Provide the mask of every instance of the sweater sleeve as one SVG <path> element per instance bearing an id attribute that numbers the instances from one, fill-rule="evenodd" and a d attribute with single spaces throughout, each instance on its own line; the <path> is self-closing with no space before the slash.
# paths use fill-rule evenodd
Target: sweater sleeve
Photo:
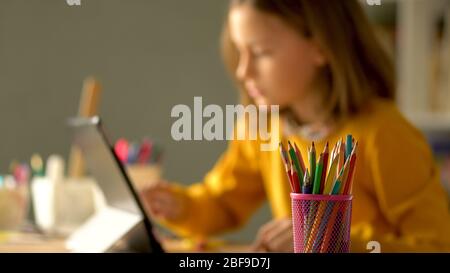
<path id="1" fill-rule="evenodd" d="M 187 207 L 185 211 L 189 212 L 176 222 L 164 222 L 161 223 L 179 235 L 188 237 L 197 236 L 207 236 L 237 228 L 243 225 L 250 216 L 262 203 L 266 198 L 262 179 L 259 168 L 258 157 L 259 146 L 257 141 L 243 140 L 234 140 L 229 142 L 229 147 L 219 160 L 211 171 L 207 174 L 202 182 L 185 187 L 178 185 L 174 186 L 177 194 L 186 200 Z"/>
<path id="2" fill-rule="evenodd" d="M 381 244 L 381 252 L 427 252 L 450 251 L 450 219 L 448 198 L 440 182 L 440 176 L 431 151 L 425 139 L 420 132 L 406 122 L 386 121 L 376 128 L 370 136 L 366 147 L 366 152 L 372 174 L 375 192 L 374 197 L 385 220 L 396 231 L 391 234 L 380 236 L 376 230 L 368 223 L 352 230 L 352 244 L 354 250 L 367 252 L 365 243 L 372 240 L 377 241 Z"/>

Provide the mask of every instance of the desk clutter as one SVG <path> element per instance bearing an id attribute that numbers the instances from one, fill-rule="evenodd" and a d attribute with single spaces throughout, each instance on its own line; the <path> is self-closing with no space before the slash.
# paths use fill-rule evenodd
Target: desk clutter
<path id="1" fill-rule="evenodd" d="M 115 142 L 114 149 L 117 156 L 127 171 L 130 178 L 138 189 L 143 189 L 158 181 L 162 176 L 162 171 L 163 147 L 157 142 L 148 138 L 144 138 L 140 141 L 130 141 L 124 138 L 120 138 Z"/>
<path id="2" fill-rule="evenodd" d="M 72 177 L 66 175 L 66 163 L 62 156 L 54 154 L 45 159 L 35 153 L 27 163 L 14 161 L 10 165 L 9 174 L 0 175 L 0 231 L 17 231 L 32 227 L 43 234 L 59 236 L 68 236 L 85 222 L 94 214 L 106 206 L 105 198 L 95 179 L 87 175 Z M 161 176 L 162 146 L 147 138 L 143 139 L 140 143 L 134 142 L 129 142 L 122 138 L 117 141 L 114 150 L 127 171 L 132 182 L 138 189 L 145 188 L 151 182 L 159 180 Z"/>
<path id="3" fill-rule="evenodd" d="M 0 230 L 20 230 L 25 225 L 32 226 L 44 233 L 64 236 L 69 234 L 100 208 L 104 205 L 104 199 L 94 179 L 86 177 L 76 179 L 65 176 L 65 161 L 60 155 L 50 155 L 45 162 L 40 155 L 34 153 L 29 164 L 13 162 L 10 167 L 11 175 L 2 176 L 4 182 L 0 190 L 2 195 L 0 209 Z"/>

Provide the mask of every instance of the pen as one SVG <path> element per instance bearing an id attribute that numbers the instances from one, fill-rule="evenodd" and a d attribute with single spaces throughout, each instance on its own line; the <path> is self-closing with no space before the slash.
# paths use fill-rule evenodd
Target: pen
<path id="1" fill-rule="evenodd" d="M 39 154 L 33 154 L 30 161 L 31 168 L 32 172 L 32 176 L 40 176 L 40 177 L 44 176 L 45 172 L 44 168 L 44 164 L 42 158 Z"/>

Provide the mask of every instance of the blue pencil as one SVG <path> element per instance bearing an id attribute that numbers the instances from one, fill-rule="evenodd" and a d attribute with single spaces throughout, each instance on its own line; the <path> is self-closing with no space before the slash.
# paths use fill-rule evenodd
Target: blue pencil
<path id="1" fill-rule="evenodd" d="M 347 160 L 351 153 L 353 148 L 352 146 L 352 142 L 353 138 L 351 134 L 349 134 L 348 136 L 347 134 L 346 142 L 345 159 L 346 160 Z"/>

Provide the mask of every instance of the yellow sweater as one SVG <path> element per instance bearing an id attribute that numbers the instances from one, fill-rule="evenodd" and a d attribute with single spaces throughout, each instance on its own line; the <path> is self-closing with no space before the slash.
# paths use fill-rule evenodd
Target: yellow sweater
<path id="1" fill-rule="evenodd" d="M 351 235 L 351 250 L 357 252 L 367 252 L 367 243 L 372 240 L 380 242 L 382 252 L 428 252 L 450 251 L 450 215 L 447 195 L 441 186 L 439 172 L 430 149 L 421 133 L 405 120 L 393 102 L 377 99 L 361 113 L 348 120 L 335 130 L 327 139 L 315 143 L 317 152 L 321 153 L 327 140 L 332 146 L 341 138 L 350 133 L 359 143 L 358 154 L 353 187 L 353 205 Z M 291 217 L 291 211 L 289 193 L 290 189 L 278 150 L 271 152 L 260 151 L 260 143 L 256 141 L 236 141 L 231 141 L 227 150 L 202 182 L 186 187 L 176 186 L 177 193 L 188 198 L 187 214 L 183 218 L 176 221 L 163 223 L 181 236 L 206 236 L 216 234 L 242 226 L 267 197 L 274 218 Z M 311 141 L 295 136 L 285 136 L 282 141 L 291 140 L 296 142 L 305 160 Z"/>

